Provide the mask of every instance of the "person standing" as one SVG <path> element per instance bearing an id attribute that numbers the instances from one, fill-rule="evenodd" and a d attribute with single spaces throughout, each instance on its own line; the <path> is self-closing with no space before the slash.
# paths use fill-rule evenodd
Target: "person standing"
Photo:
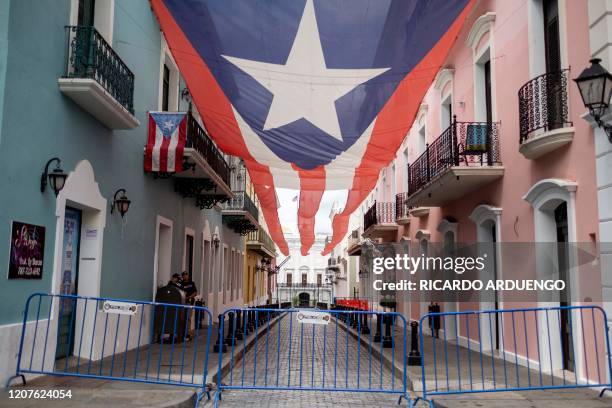
<path id="1" fill-rule="evenodd" d="M 193 305 L 195 304 L 195 299 L 198 293 L 196 285 L 191 279 L 190 275 L 185 271 L 183 271 L 182 274 L 181 288 L 185 294 L 185 300 L 186 304 Z M 192 337 L 191 333 L 192 331 L 192 319 L 193 311 L 187 310 L 189 322 L 188 321 L 189 333 L 187 337 L 188 342 Z"/>

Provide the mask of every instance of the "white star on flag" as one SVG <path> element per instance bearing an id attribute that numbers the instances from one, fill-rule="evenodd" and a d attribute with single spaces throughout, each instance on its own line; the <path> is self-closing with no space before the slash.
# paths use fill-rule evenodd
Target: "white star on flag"
<path id="1" fill-rule="evenodd" d="M 342 141 L 342 137 L 336 109 L 335 101 L 361 84 L 387 71 L 390 68 L 368 69 L 330 69 L 326 66 L 312 0 L 308 0 L 292 47 L 285 65 L 250 60 L 223 55 L 224 58 L 248 74 L 273 94 L 273 99 L 263 129 L 268 130 L 282 126 L 303 118 L 336 139 Z M 298 79 L 304 77 L 304 82 Z"/>

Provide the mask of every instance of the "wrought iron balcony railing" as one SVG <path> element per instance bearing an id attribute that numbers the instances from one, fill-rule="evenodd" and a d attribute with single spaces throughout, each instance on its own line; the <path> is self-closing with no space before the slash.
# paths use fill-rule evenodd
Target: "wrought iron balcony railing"
<path id="1" fill-rule="evenodd" d="M 520 144 L 530 138 L 536 131 L 541 130 L 547 131 L 570 126 L 573 124 L 569 121 L 568 108 L 567 76 L 569 69 L 546 73 L 531 80 L 522 86 L 518 93 L 519 104 Z"/>
<path id="2" fill-rule="evenodd" d="M 375 202 L 367 211 L 364 216 L 364 229 L 366 230 L 372 226 L 379 224 L 386 224 L 395 223 L 395 203 L 391 202 Z"/>
<path id="3" fill-rule="evenodd" d="M 395 220 L 401 219 L 405 219 L 409 217 L 409 211 L 413 208 L 405 203 L 408 197 L 408 193 L 396 193 L 395 214 Z"/>
<path id="4" fill-rule="evenodd" d="M 294 283 L 278 283 L 277 286 L 279 288 L 294 288 L 298 289 L 305 288 L 331 288 L 331 284 L 327 283 L 320 283 L 322 284 L 314 283 L 301 283 L 298 282 Z"/>
<path id="5" fill-rule="evenodd" d="M 230 186 L 230 167 L 221 153 L 210 137 L 204 129 L 197 121 L 190 112 L 188 115 L 187 131 L 185 147 L 192 148 L 197 151 L 210 166 L 221 178 L 226 185 Z"/>
<path id="6" fill-rule="evenodd" d="M 455 117 L 452 124 L 434 141 L 426 146 L 425 152 L 418 157 L 408 168 L 408 196 L 412 195 L 442 173 L 447 169 L 454 166 L 492 166 L 501 164 L 500 155 L 499 124 L 492 122 L 457 122 Z"/>
<path id="7" fill-rule="evenodd" d="M 133 100 L 134 88 L 134 75 L 113 49 L 93 26 L 67 26 L 69 40 L 68 47 L 69 56 L 66 73 L 66 78 L 88 78 L 93 79 L 97 82 L 130 113 L 134 114 Z"/>
<path id="8" fill-rule="evenodd" d="M 234 196 L 228 202 L 221 204 L 223 210 L 240 211 L 244 211 L 248 213 L 257 221 L 258 219 L 258 209 L 245 191 L 234 191 Z"/>
<path id="9" fill-rule="evenodd" d="M 247 238 L 247 242 L 256 242 L 261 244 L 272 253 L 276 252 L 275 251 L 275 246 L 274 242 L 269 235 L 263 228 L 260 228 L 256 231 L 252 231 L 248 233 Z"/>
<path id="10" fill-rule="evenodd" d="M 351 234 L 348 239 L 348 247 L 350 248 L 361 243 L 361 232 L 359 228 L 352 231 Z"/>

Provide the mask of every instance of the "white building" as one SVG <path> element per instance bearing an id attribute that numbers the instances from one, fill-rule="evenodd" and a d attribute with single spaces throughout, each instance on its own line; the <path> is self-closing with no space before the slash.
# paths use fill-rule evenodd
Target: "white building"
<path id="1" fill-rule="evenodd" d="M 307 256 L 301 255 L 301 245 L 299 233 L 290 230 L 285 232 L 285 238 L 289 247 L 289 259 L 280 270 L 277 276 L 277 294 L 272 297 L 282 302 L 291 302 L 296 306 L 316 306 L 316 302 L 331 303 L 333 299 L 332 286 L 326 281 L 325 276 L 327 265 L 327 259 L 321 255 L 324 245 L 326 234 L 316 234 L 314 243 Z M 281 257 L 277 260 L 278 264 L 282 263 L 286 257 Z"/>

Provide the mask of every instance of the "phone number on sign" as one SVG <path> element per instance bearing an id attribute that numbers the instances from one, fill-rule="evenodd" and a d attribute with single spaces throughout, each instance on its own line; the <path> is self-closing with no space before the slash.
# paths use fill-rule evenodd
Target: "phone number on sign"
<path id="1" fill-rule="evenodd" d="M 50 389 L 48 390 L 40 389 L 42 390 L 34 389 L 22 389 L 20 390 L 8 390 L 10 400 L 11 399 L 62 399 L 71 398 L 72 394 L 71 390 Z"/>

